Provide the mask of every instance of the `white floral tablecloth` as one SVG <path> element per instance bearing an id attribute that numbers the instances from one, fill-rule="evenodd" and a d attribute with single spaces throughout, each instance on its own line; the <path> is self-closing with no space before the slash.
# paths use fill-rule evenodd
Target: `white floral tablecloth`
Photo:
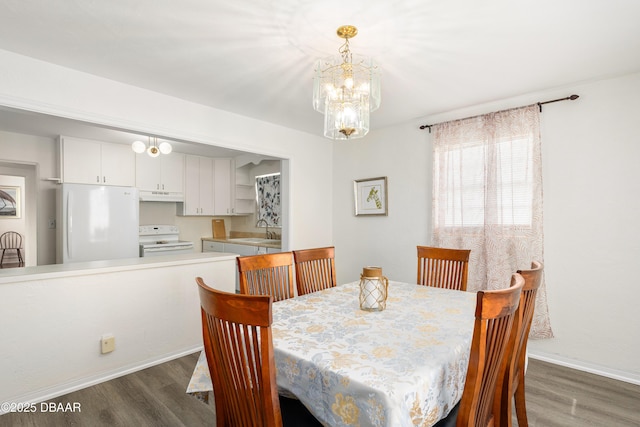
<path id="1" fill-rule="evenodd" d="M 385 426 L 392 427 L 415 426 L 430 426 L 445 416 L 461 397 L 465 380 L 474 321 L 476 294 L 390 281 L 386 309 L 380 313 L 359 310 L 359 289 L 358 281 L 273 304 L 273 335 L 278 386 L 284 394 L 294 394 L 305 404 L 317 419 L 327 426 Z M 201 384 L 192 386 L 192 391 L 205 391 Z"/>

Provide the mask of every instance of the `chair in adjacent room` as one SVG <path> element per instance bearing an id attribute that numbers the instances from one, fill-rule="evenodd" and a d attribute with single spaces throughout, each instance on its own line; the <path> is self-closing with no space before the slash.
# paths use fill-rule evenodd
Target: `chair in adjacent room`
<path id="1" fill-rule="evenodd" d="M 471 250 L 442 248 L 422 246 L 417 246 L 417 256 L 418 260 L 417 271 L 417 283 L 423 285 L 456 290 L 466 291 L 467 285 L 468 263 Z"/>
<path id="2" fill-rule="evenodd" d="M 499 379 L 494 404 L 494 411 L 496 419 L 496 426 L 512 426 L 512 399 L 514 399 L 517 418 L 519 427 L 529 427 L 526 413 L 525 390 L 525 371 L 527 343 L 533 317 L 537 292 L 542 281 L 543 271 L 543 264 L 533 260 L 530 270 L 517 270 L 524 279 L 524 284 L 520 299 L 520 304 L 514 323 L 510 340 L 508 352 L 506 356 L 503 377 Z"/>
<path id="3" fill-rule="evenodd" d="M 212 379 L 214 399 L 216 407 L 216 426 L 262 427 L 297 426 L 321 426 L 300 401 L 279 397 L 277 388 L 272 329 L 272 307 L 273 297 L 269 295 L 239 295 L 216 290 L 206 285 L 201 277 L 197 277 L 201 307 L 203 341 L 208 367 Z"/>
<path id="4" fill-rule="evenodd" d="M 474 327 L 470 351 L 470 355 L 465 384 L 461 400 L 446 417 L 437 423 L 436 427 L 466 426 L 485 427 L 494 425 L 494 417 L 493 406 L 498 380 L 503 367 L 513 323 L 520 300 L 520 296 L 524 283 L 523 277 L 517 273 L 512 276 L 510 288 L 493 291 L 478 291 Z"/>
<path id="5" fill-rule="evenodd" d="M 17 254 L 18 262 L 19 267 L 24 265 L 24 259 L 22 253 L 22 236 L 20 233 L 13 231 L 9 231 L 0 235 L 0 249 L 2 249 L 2 254 L 0 258 L 0 267 L 4 264 L 5 260 L 5 254 L 7 250 L 15 250 Z"/>
<path id="6" fill-rule="evenodd" d="M 239 274 L 239 279 L 240 293 L 248 295 L 271 295 L 275 302 L 294 297 L 293 276 L 293 257 L 292 252 L 283 252 L 279 253 L 267 254 L 237 257 L 237 263 Z"/>
<path id="7" fill-rule="evenodd" d="M 336 286 L 335 260 L 334 259 L 335 247 L 328 247 L 299 250 L 293 251 L 296 277 L 296 286 L 298 295 L 303 295 Z"/>

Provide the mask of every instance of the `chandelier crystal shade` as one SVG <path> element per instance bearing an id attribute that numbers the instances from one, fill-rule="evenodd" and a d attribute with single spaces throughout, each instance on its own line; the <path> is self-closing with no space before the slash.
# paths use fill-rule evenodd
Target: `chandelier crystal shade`
<path id="1" fill-rule="evenodd" d="M 168 154 L 172 152 L 172 147 L 169 142 L 164 141 L 158 144 L 158 139 L 155 137 L 149 137 L 149 141 L 148 145 L 141 141 L 134 141 L 132 144 L 132 150 L 139 154 L 146 152 L 151 157 L 158 157 L 160 153 L 164 154 Z"/>
<path id="2" fill-rule="evenodd" d="M 336 140 L 361 138 L 369 132 L 369 114 L 379 108 L 381 99 L 379 68 L 372 59 L 352 54 L 349 48 L 349 39 L 357 35 L 357 28 L 352 26 L 344 26 L 337 29 L 337 35 L 346 41 L 339 49 L 340 56 L 327 58 L 317 61 L 315 68 L 313 95 L 313 105 L 315 110 L 325 114 L 324 136 Z"/>

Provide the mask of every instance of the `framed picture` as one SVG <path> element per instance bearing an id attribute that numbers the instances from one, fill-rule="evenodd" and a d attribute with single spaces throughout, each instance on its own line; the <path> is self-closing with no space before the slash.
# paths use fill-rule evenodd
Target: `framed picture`
<path id="1" fill-rule="evenodd" d="M 387 202 L 387 177 L 372 178 L 358 180 L 354 180 L 355 216 L 367 215 L 388 215 Z"/>
<path id="2" fill-rule="evenodd" d="M 0 186 L 0 219 L 11 218 L 20 218 L 21 213 L 20 208 L 21 203 L 20 198 L 20 187 L 14 186 Z"/>

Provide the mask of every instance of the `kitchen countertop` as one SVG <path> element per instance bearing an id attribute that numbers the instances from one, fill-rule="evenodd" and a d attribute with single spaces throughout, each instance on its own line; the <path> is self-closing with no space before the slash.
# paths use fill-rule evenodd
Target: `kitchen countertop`
<path id="1" fill-rule="evenodd" d="M 245 240 L 246 239 L 253 240 L 253 238 L 224 238 L 224 239 L 209 237 L 204 237 L 200 240 L 232 244 L 239 244 L 244 245 L 270 248 L 274 248 L 281 249 L 281 240 L 255 238 L 255 240 L 261 240 L 253 242 Z"/>
<path id="2" fill-rule="evenodd" d="M 110 260 L 47 265 L 0 269 L 0 284 L 28 281 L 36 279 L 45 279 L 51 277 L 55 277 L 94 274 L 117 271 L 153 268 L 163 266 L 191 264 L 231 260 L 235 261 L 237 254 L 233 253 L 213 252 L 205 252 L 201 253 L 195 253 L 172 255 L 157 257 L 144 257 Z"/>

